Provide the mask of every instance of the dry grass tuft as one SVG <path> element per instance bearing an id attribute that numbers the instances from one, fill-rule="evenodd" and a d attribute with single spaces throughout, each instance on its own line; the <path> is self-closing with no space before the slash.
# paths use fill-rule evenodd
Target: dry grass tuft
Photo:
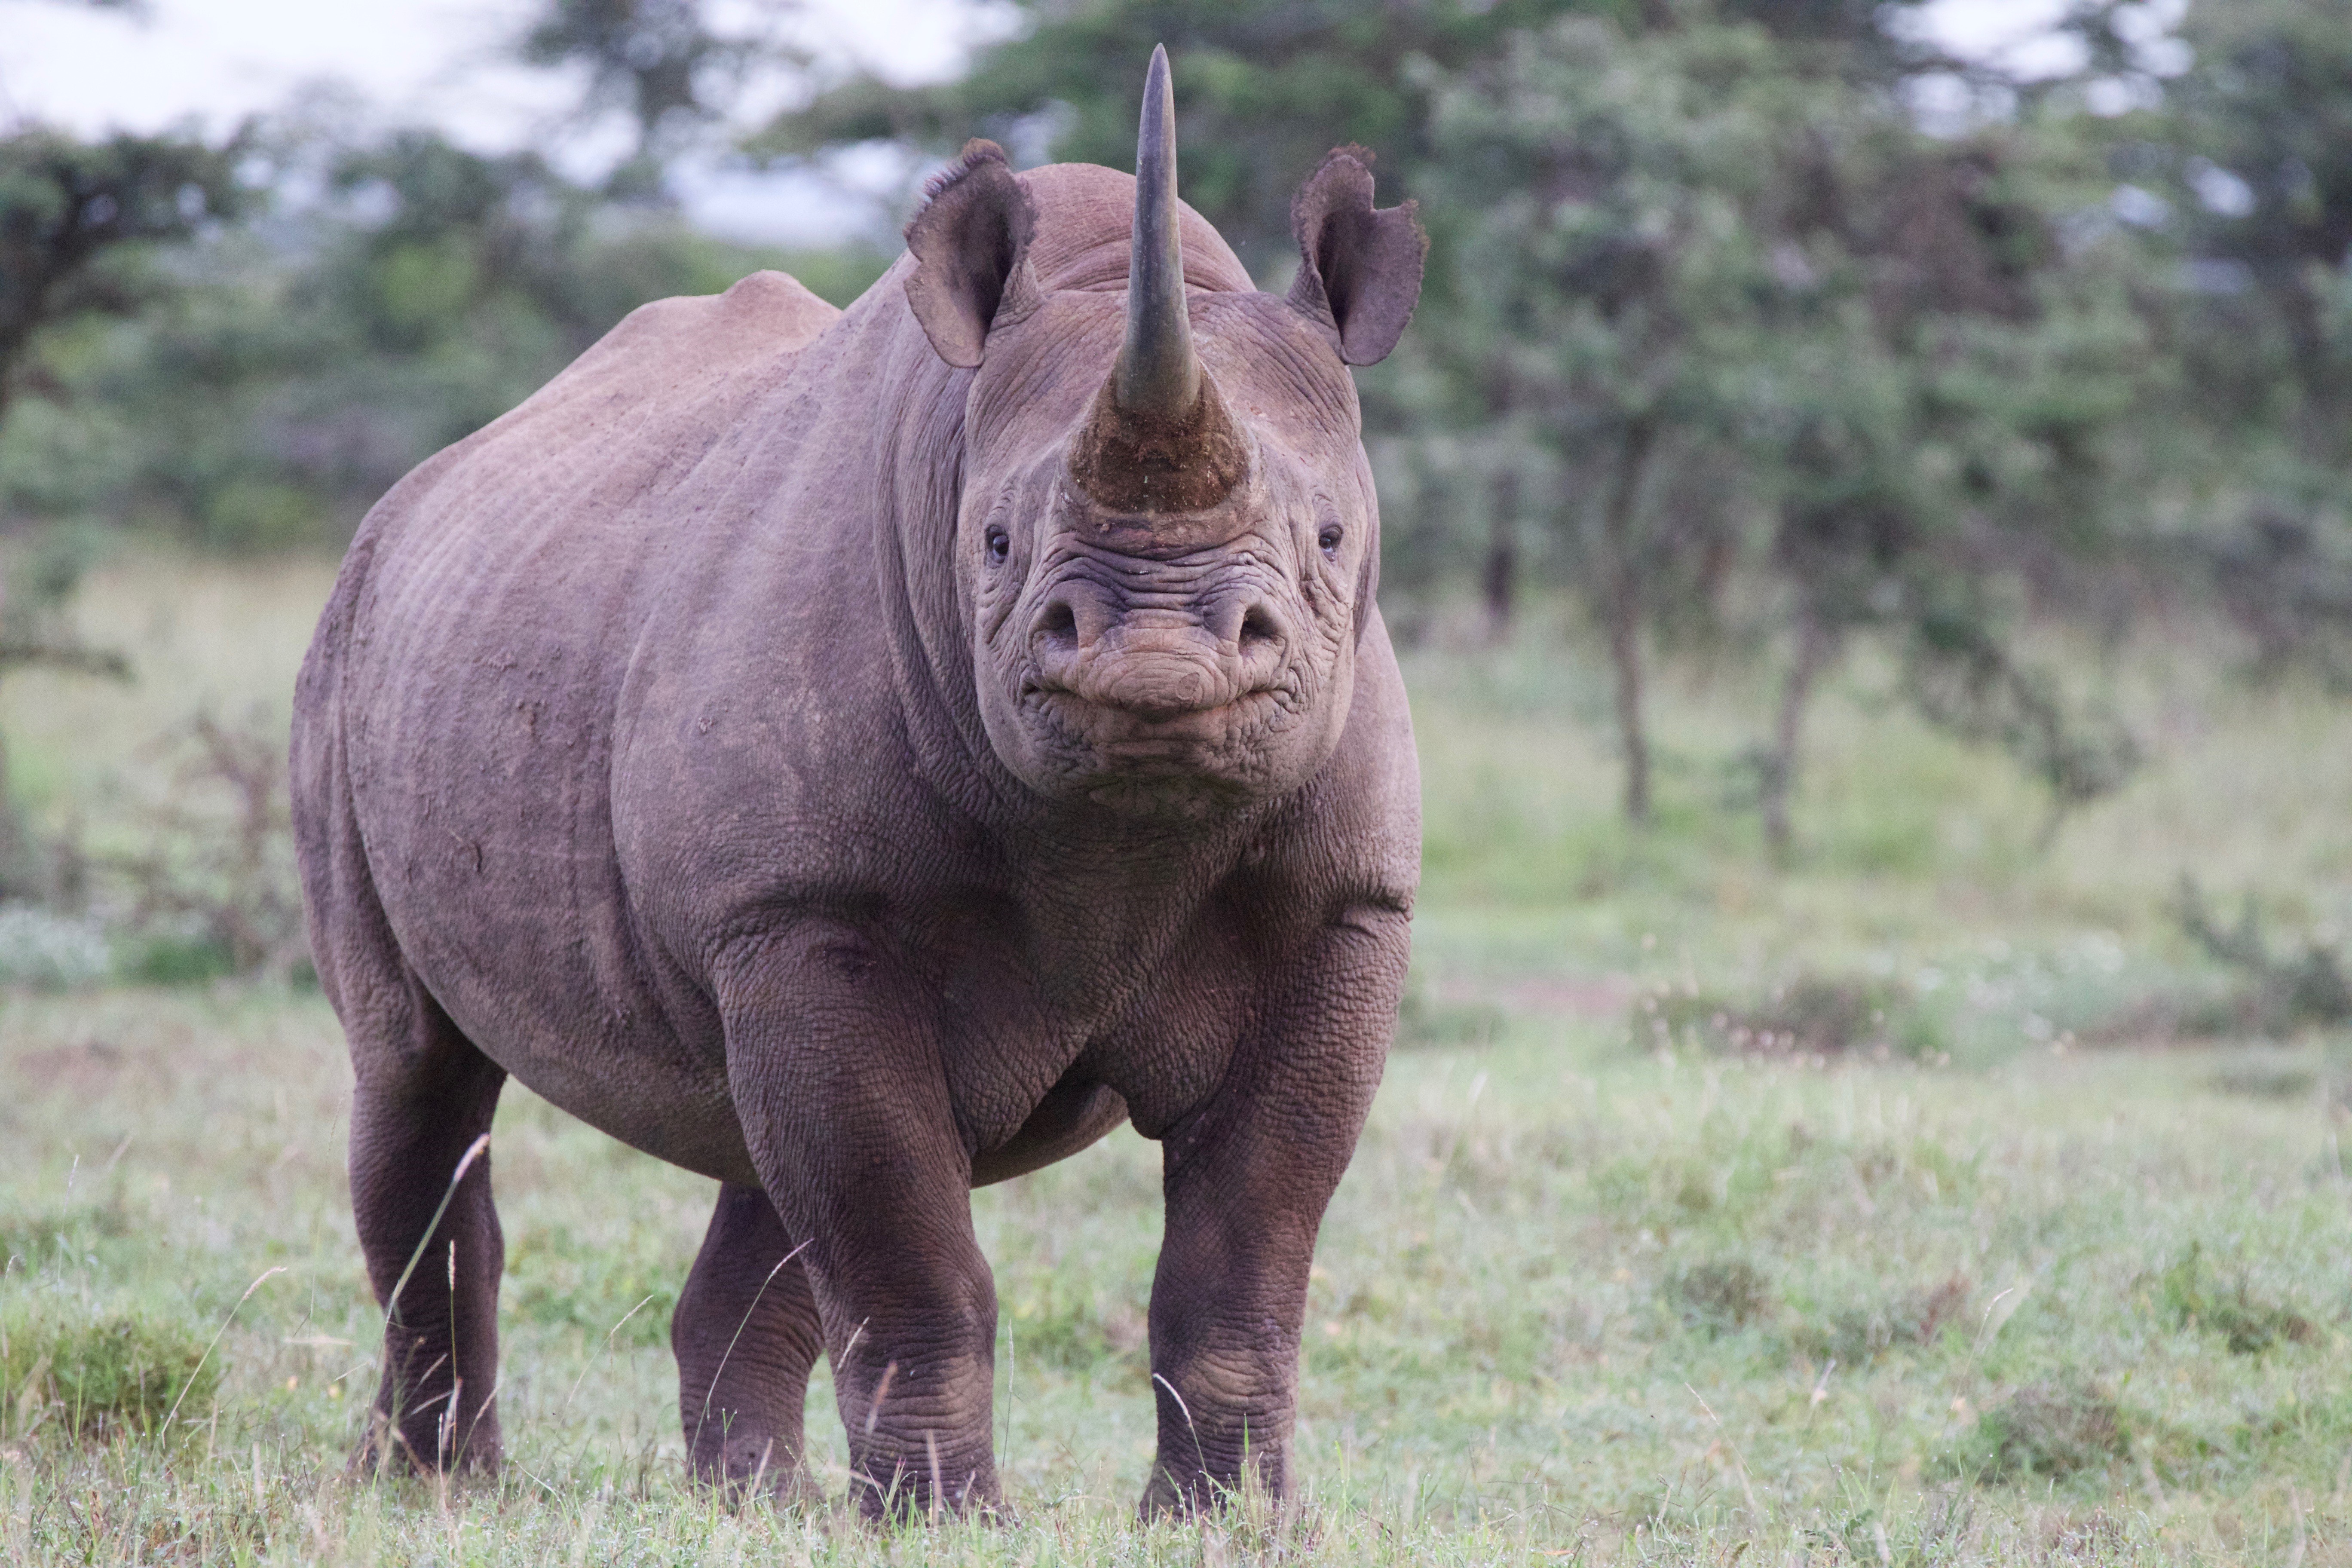
<path id="1" fill-rule="evenodd" d="M 1797 1339 L 1808 1354 L 1817 1359 L 1833 1359 L 1851 1368 L 1898 1346 L 1930 1344 L 1962 1318 L 1973 1292 L 1972 1283 L 1967 1275 L 1956 1273 L 1937 1283 L 1904 1292 L 1877 1305 L 1845 1309 L 1832 1315 L 1826 1324 L 1800 1332 Z"/>
<path id="2" fill-rule="evenodd" d="M 2160 1300 L 2178 1327 L 2202 1329 L 2221 1335 L 2232 1354 L 2256 1354 L 2282 1344 L 2312 1344 L 2323 1338 L 2319 1326 L 2296 1310 L 2258 1295 L 2243 1274 L 2225 1285 L 2217 1278 L 2200 1241 L 2193 1241 L 2158 1282 Z"/>
<path id="3" fill-rule="evenodd" d="M 1776 1306 L 1776 1296 L 1769 1278 L 1745 1258 L 1733 1258 L 1703 1261 L 1676 1271 L 1668 1279 L 1665 1294 L 1686 1327 L 1713 1337 L 1735 1332 L 1768 1320 Z"/>
<path id="4" fill-rule="evenodd" d="M 2081 1473 L 2102 1469 L 2129 1450 L 2128 1434 L 2124 1415 L 2116 1401 L 2095 1384 L 2078 1378 L 2064 1377 L 2027 1384 L 1979 1419 L 1962 1452 L 1961 1465 L 1985 1480 L 2006 1480 L 2032 1476 L 2063 1480 Z"/>

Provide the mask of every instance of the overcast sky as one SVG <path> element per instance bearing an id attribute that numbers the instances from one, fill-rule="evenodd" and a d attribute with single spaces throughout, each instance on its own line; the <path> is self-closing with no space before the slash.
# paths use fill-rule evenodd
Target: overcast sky
<path id="1" fill-rule="evenodd" d="M 148 130 L 192 119 L 218 132 L 250 113 L 281 106 L 299 89 L 324 81 L 352 89 L 383 122 L 435 122 L 474 147 L 501 150 L 541 141 L 577 88 L 563 78 L 501 64 L 498 52 L 535 7 L 526 0 L 151 0 L 142 18 L 44 0 L 0 0 L 0 123 L 34 119 L 89 133 L 118 127 Z M 908 82 L 951 76 L 972 44 L 1003 27 L 1004 7 L 960 0 L 806 0 L 794 25 L 803 40 L 835 62 L 867 66 Z M 703 174 L 693 179 L 688 204 L 698 220 L 741 237 L 813 243 L 831 239 L 864 214 L 810 181 Z M 1934 34 L 1953 47 L 2030 67 L 2057 63 L 2046 33 L 2066 0 L 1935 0 L 1928 12 Z"/>

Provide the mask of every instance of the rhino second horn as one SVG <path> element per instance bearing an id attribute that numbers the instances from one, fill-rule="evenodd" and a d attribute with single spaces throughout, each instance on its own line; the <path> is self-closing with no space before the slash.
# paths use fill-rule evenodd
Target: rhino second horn
<path id="1" fill-rule="evenodd" d="M 1247 474 L 1248 443 L 1200 364 L 1189 324 L 1180 232 L 1172 91 L 1164 45 L 1152 57 L 1140 118 L 1125 337 L 1115 365 L 1070 456 L 1071 475 L 1092 499 L 1116 513 L 1164 513 L 1204 510 L 1224 499 Z"/>
<path id="2" fill-rule="evenodd" d="M 1125 338 L 1114 374 L 1115 401 L 1123 411 L 1172 421 L 1190 412 L 1200 390 L 1201 374 L 1187 316 L 1179 219 L 1172 85 L 1164 46 L 1157 46 L 1151 58 L 1140 114 Z"/>

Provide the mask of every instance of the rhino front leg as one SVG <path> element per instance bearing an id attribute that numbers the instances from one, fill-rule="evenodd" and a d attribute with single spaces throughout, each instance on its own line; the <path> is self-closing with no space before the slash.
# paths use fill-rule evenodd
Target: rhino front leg
<path id="1" fill-rule="evenodd" d="M 680 1374 L 680 1413 L 692 1470 L 698 1480 L 734 1489 L 759 1485 L 782 1500 L 814 1491 L 802 1469 L 806 1390 L 811 1371 L 823 1345 L 819 1316 L 807 1277 L 766 1193 L 756 1186 L 723 1185 L 709 1226 L 673 1317 L 671 1339 Z"/>
<path id="2" fill-rule="evenodd" d="M 1321 1218 L 1350 1157 L 1380 1079 L 1395 1018 L 1408 940 L 1403 914 L 1382 910 L 1324 928 L 1297 963 L 1286 965 L 1215 1097 L 1164 1136 L 1165 1226 L 1149 1316 L 1158 1424 L 1157 1462 L 1142 1506 L 1145 1514 L 1213 1507 L 1253 1480 L 1277 1499 L 1286 1493 L 1288 1453 L 1296 1410 L 1298 1351 L 1310 1268 Z"/>
<path id="3" fill-rule="evenodd" d="M 813 923 L 732 954 L 719 981 L 731 1079 L 753 1160 L 786 1231 L 805 1246 L 801 1258 L 824 1331 L 860 1507 L 872 1516 L 993 1507 L 1000 1498 L 991 1438 L 996 1305 L 992 1274 L 973 1236 L 970 1206 L 971 1159 L 954 1120 L 927 999 L 879 944 L 844 926 Z"/>

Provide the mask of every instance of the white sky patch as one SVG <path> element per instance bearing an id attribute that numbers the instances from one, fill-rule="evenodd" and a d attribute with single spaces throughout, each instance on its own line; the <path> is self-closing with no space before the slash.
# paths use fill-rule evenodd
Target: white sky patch
<path id="1" fill-rule="evenodd" d="M 2070 0 L 1930 0 L 1913 25 L 1922 35 L 1957 56 L 1994 66 L 2019 76 L 2035 78 L 2061 74 L 2081 64 L 2082 49 L 2073 41 L 2054 30 L 2070 8 Z"/>
<path id="2" fill-rule="evenodd" d="M 498 44 L 519 28 L 523 7 L 512 4 L 462 5 L 451 0 L 382 0 L 364 5 L 306 0 L 154 0 L 146 20 L 41 0 L 0 0 L 0 113 L 90 133 L 117 129 L 152 131 L 193 121 L 218 134 L 251 113 L 278 108 L 303 86 L 326 79 L 346 84 L 397 119 L 430 121 L 471 142 L 511 138 L 524 123 L 561 108 L 562 83 L 493 63 Z"/>
<path id="3" fill-rule="evenodd" d="M 541 147 L 577 175 L 623 143 L 616 132 L 583 139 L 562 124 L 580 95 L 578 75 L 524 68 L 501 57 L 536 8 L 524 0 L 150 0 L 143 17 L 44 0 L 0 0 L 0 124 L 38 121 L 84 134 L 191 125 L 221 136 L 249 115 L 278 110 L 320 84 L 332 84 L 373 125 L 430 123 L 478 151 Z M 1009 7 L 954 0 L 810 0 L 787 18 L 791 38 L 814 51 L 828 74 L 860 67 L 905 84 L 952 77 L 974 45 L 1006 30 Z M 827 244 L 873 223 L 877 202 L 906 175 L 850 159 L 836 182 L 794 173 L 766 174 L 705 163 L 678 170 L 678 186 L 692 218 L 715 232 L 751 241 Z M 779 76 L 746 93 L 747 120 L 772 113 L 805 85 Z M 715 14 L 721 26 L 736 20 L 723 0 Z"/>

